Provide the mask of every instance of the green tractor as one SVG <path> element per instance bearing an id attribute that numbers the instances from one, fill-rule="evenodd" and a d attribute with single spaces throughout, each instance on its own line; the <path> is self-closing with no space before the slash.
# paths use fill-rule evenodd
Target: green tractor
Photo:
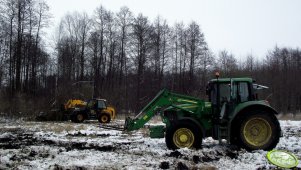
<path id="1" fill-rule="evenodd" d="M 153 117 L 158 113 L 162 116 L 162 121 L 167 125 L 163 126 L 150 127 L 150 137 L 156 138 L 161 137 L 165 137 L 166 144 L 169 149 L 188 148 L 200 148 L 202 143 L 202 139 L 206 137 L 212 137 L 217 140 L 225 139 L 228 143 L 242 147 L 248 150 L 259 150 L 257 149 L 269 150 L 275 147 L 279 141 L 281 134 L 281 129 L 278 121 L 276 117 L 277 111 L 271 107 L 267 101 L 258 99 L 257 90 L 267 88 L 265 86 L 254 84 L 251 78 L 216 78 L 208 83 L 206 92 L 210 101 L 208 101 L 184 95 L 173 93 L 166 90 L 160 91 L 154 99 L 144 107 L 140 113 L 133 119 L 127 118 L 124 126 L 124 130 L 129 131 L 137 130 L 141 128 Z"/>

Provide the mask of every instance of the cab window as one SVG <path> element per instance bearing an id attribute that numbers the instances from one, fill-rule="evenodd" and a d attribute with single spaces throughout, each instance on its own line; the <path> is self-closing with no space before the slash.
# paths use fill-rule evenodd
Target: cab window
<path id="1" fill-rule="evenodd" d="M 220 100 L 219 98 L 220 103 L 221 105 L 221 103 L 230 101 L 230 84 L 226 83 L 222 83 L 218 85 L 220 86 L 219 87 L 220 91 L 219 90 Z M 217 84 L 212 84 L 211 87 L 209 97 L 209 102 L 210 100 L 212 104 L 215 105 L 217 104 L 216 97 L 217 99 Z"/>
<path id="2" fill-rule="evenodd" d="M 232 98 L 238 102 L 241 103 L 239 102 L 244 102 L 249 101 L 250 96 L 248 95 L 250 94 L 249 90 L 249 86 L 248 82 L 236 82 L 232 90 L 233 90 L 233 93 Z"/>
<path id="3" fill-rule="evenodd" d="M 95 100 L 90 100 L 87 105 L 88 108 L 92 108 L 96 106 L 94 106 L 95 104 Z"/>
<path id="4" fill-rule="evenodd" d="M 98 100 L 98 105 L 96 106 L 100 109 L 106 108 L 105 102 L 102 100 Z"/>

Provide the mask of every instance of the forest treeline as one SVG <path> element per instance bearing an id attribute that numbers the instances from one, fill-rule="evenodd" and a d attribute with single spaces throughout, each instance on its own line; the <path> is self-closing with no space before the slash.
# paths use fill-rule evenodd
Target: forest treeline
<path id="1" fill-rule="evenodd" d="M 165 88 L 173 91 L 206 99 L 205 88 L 208 81 L 213 78 L 214 72 L 219 71 L 222 77 L 237 77 L 246 76 L 254 78 L 259 83 L 270 87 L 262 96 L 267 98 L 273 106 L 283 113 L 296 113 L 301 111 L 301 77 L 297 74 L 301 72 L 301 52 L 299 48 L 275 47 L 267 52 L 266 56 L 255 56 L 251 54 L 244 56 L 244 60 L 239 60 L 227 50 L 223 50 L 215 54 L 210 50 L 199 24 L 193 21 L 188 24 L 178 23 L 171 25 L 164 19 L 158 16 L 153 21 L 143 14 L 133 15 L 129 8 L 123 7 L 117 12 L 113 12 L 101 6 L 97 7 L 91 16 L 85 13 L 73 12 L 65 15 L 58 26 L 54 38 L 55 48 L 49 50 L 46 45 L 50 40 L 43 38 L 43 31 L 49 24 L 51 17 L 47 3 L 43 0 L 0 0 L 0 68 L 1 112 L 14 113 L 33 114 L 42 109 L 49 109 L 52 104 L 60 104 L 71 98 L 78 98 L 87 99 L 93 97 L 105 98 L 121 112 L 136 112 L 154 97 L 160 89 Z"/>

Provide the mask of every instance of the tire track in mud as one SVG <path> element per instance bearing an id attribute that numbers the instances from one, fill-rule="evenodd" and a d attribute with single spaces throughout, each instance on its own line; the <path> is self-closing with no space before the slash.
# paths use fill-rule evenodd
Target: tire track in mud
<path id="1" fill-rule="evenodd" d="M 35 132 L 29 131 L 25 131 L 21 129 L 8 129 L 5 133 L 0 136 L 0 149 L 20 149 L 27 146 L 41 146 L 45 145 L 50 146 L 62 147 L 66 149 L 66 151 L 75 150 L 73 149 L 82 150 L 90 150 L 92 149 L 98 151 L 107 152 L 111 152 L 117 149 L 117 146 L 109 145 L 100 146 L 100 145 L 92 143 L 77 141 L 58 141 L 35 136 Z M 73 135 L 71 134 L 66 135 L 69 136 L 78 136 L 78 134 Z M 98 135 L 104 137 L 110 136 L 108 135 Z M 125 145 L 131 143 L 122 143 Z"/>

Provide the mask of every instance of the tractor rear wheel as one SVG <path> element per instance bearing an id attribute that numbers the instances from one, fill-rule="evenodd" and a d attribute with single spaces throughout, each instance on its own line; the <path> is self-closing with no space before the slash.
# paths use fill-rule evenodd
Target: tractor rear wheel
<path id="1" fill-rule="evenodd" d="M 175 123 L 172 123 L 173 125 L 167 128 L 165 137 L 165 141 L 168 148 L 174 150 L 174 149 L 185 148 L 185 147 L 190 148 L 195 148 L 197 149 L 201 147 L 202 141 L 202 136 L 201 129 L 194 123 L 184 120 L 182 120 Z"/>
<path id="2" fill-rule="evenodd" d="M 262 110 L 255 110 L 257 111 L 252 111 L 248 113 L 246 117 L 242 119 L 239 130 L 238 141 L 237 141 L 239 145 L 240 146 L 247 149 L 248 150 L 259 150 L 257 149 L 269 150 L 273 149 L 277 144 L 279 141 L 280 136 L 281 132 L 279 121 L 277 119 L 274 115 Z"/>
<path id="3" fill-rule="evenodd" d="M 101 113 L 98 118 L 98 121 L 101 123 L 109 123 L 111 121 L 111 117 L 110 117 L 109 113 Z"/>

